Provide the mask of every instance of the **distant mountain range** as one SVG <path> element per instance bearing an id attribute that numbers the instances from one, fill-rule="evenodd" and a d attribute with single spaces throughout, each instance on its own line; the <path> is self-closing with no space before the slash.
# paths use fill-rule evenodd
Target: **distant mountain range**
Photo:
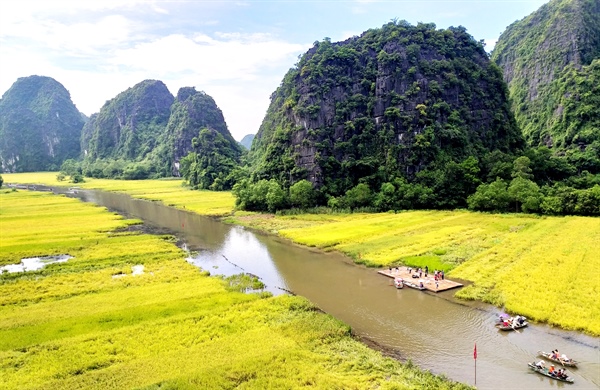
<path id="1" fill-rule="evenodd" d="M 229 173 L 242 160 L 243 148 L 248 149 L 248 174 L 253 181 L 274 179 L 285 188 L 305 178 L 326 197 L 336 197 L 363 182 L 374 190 L 393 180 L 424 186 L 442 200 L 438 207 L 459 207 L 478 182 L 509 177 L 514 157 L 530 147 L 549 146 L 554 156 L 565 156 L 576 171 L 600 172 L 600 0 L 552 0 L 530 15 L 508 26 L 500 38 L 490 58 L 483 46 L 461 26 L 438 30 L 434 24 L 394 21 L 342 42 L 319 41 L 301 57 L 297 65 L 288 72 L 273 95 L 268 111 L 256 135 L 249 134 L 238 144 L 230 134 L 221 111 L 212 97 L 191 87 L 181 88 L 175 98 L 160 80 L 144 80 L 110 100 L 88 119 L 77 110 L 64 86 L 49 77 L 35 76 L 20 78 L 0 99 L 0 160 L 3 172 L 55 170 L 67 159 L 80 159 L 94 175 L 133 177 L 188 175 L 199 187 L 224 188 L 222 183 L 233 183 Z M 224 171 L 214 168 L 221 163 L 229 167 Z"/>
<path id="2" fill-rule="evenodd" d="M 246 134 L 239 143 L 247 150 L 250 150 L 252 145 L 252 143 L 255 137 L 255 134 Z"/>

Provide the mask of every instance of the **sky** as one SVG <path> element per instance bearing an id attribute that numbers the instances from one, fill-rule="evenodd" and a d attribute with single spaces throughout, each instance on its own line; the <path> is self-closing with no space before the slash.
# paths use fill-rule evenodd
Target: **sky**
<path id="1" fill-rule="evenodd" d="M 214 0 L 9 0 L 0 2 L 0 93 L 4 94 L 18 78 L 36 75 L 52 77 L 68 90 L 76 107 L 87 116 L 100 111 L 103 104 L 125 90 L 146 79 L 162 80 L 174 96 L 181 87 L 191 86 L 212 96 L 223 113 L 230 132 L 236 140 L 257 132 L 270 102 L 270 96 L 280 84 L 285 74 L 314 43 L 328 37 L 334 42 L 344 40 L 372 28 L 377 28 L 394 19 L 405 20 L 414 25 L 420 22 L 433 23 L 440 29 L 463 25 L 475 39 L 486 41 L 486 50 L 491 51 L 497 39 L 507 26 L 538 9 L 548 0 L 349 0 L 345 1 L 273 0 Z"/>

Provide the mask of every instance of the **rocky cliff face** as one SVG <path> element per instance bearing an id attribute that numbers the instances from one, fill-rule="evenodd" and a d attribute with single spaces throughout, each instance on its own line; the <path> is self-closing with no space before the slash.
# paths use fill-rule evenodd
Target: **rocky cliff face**
<path id="1" fill-rule="evenodd" d="M 492 58 L 503 70 L 504 78 L 508 84 L 516 120 L 528 142 L 534 146 L 542 144 L 563 149 L 583 141 L 577 137 L 561 117 L 565 106 L 572 99 L 578 99 L 579 95 L 564 93 L 576 83 L 577 73 L 600 57 L 600 0 L 552 0 L 535 12 L 525 18 L 510 25 L 501 36 L 492 54 Z"/>
<path id="2" fill-rule="evenodd" d="M 171 109 L 171 114 L 166 131 L 165 142 L 169 147 L 168 155 L 172 168 L 172 173 L 179 177 L 179 164 L 182 158 L 195 149 L 193 143 L 193 139 L 198 137 L 201 130 L 206 129 L 219 133 L 233 150 L 235 155 L 241 154 L 241 149 L 231 135 L 225 122 L 222 112 L 218 107 L 212 97 L 203 92 L 196 91 L 194 87 L 184 87 L 179 90 L 175 101 Z"/>
<path id="3" fill-rule="evenodd" d="M 69 92 L 58 82 L 50 77 L 36 76 L 31 76 L 18 79 L 4 95 L 0 101 L 0 161 L 3 172 L 13 172 L 55 170 L 59 168 L 63 161 L 70 158 L 77 158 L 80 152 L 79 140 L 84 122 L 81 115 L 71 100 Z"/>
<path id="4" fill-rule="evenodd" d="M 126 90 L 104 104 L 99 113 L 92 115 L 89 121 L 85 125 L 81 139 L 81 149 L 84 157 L 92 161 L 100 158 L 119 159 L 138 161 L 143 159 L 147 155 L 157 146 L 158 140 L 164 132 L 170 116 L 170 107 L 175 99 L 163 82 L 155 80 L 146 80 Z"/>
<path id="5" fill-rule="evenodd" d="M 296 67 L 290 70 L 271 98 L 271 104 L 254 142 L 252 156 L 256 178 L 276 178 L 286 185 L 305 178 L 336 196 L 360 181 L 367 181 L 373 189 L 394 177 L 401 177 L 411 180 L 420 172 L 448 161 L 459 161 L 494 150 L 507 152 L 520 146 L 522 141 L 509 108 L 506 89 L 500 70 L 490 62 L 481 44 L 473 39 L 462 27 L 438 31 L 433 24 L 411 25 L 405 22 L 393 22 L 340 43 L 332 43 L 328 40 L 318 43 L 303 56 Z"/>

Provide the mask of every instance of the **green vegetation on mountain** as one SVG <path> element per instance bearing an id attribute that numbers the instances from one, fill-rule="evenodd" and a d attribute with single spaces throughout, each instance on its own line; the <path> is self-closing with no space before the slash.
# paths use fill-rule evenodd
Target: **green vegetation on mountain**
<path id="1" fill-rule="evenodd" d="M 449 208 L 466 206 L 466 198 L 489 173 L 496 160 L 512 160 L 511 154 L 519 151 L 523 143 L 509 108 L 507 93 L 500 69 L 490 62 L 482 44 L 474 40 L 463 27 L 439 30 L 432 24 L 413 25 L 395 21 L 339 43 L 333 43 L 328 39 L 316 43 L 286 75 L 281 85 L 272 96 L 270 107 L 255 139 L 251 153 L 254 182 L 273 179 L 284 189 L 303 179 L 309 180 L 319 192 L 319 203 L 344 204 L 349 207 L 373 204 L 366 189 L 375 194 L 385 186 L 401 192 L 399 201 L 415 207 Z M 362 185 L 352 199 L 340 198 L 358 185 Z"/>
<path id="2" fill-rule="evenodd" d="M 99 113 L 93 115 L 84 127 L 81 142 L 81 149 L 86 159 L 92 162 L 99 159 L 142 161 L 157 145 L 158 139 L 164 131 L 170 116 L 170 108 L 173 102 L 174 98 L 163 82 L 154 80 L 145 80 L 128 89 L 105 103 Z"/>
<path id="3" fill-rule="evenodd" d="M 168 169 L 169 174 L 184 176 L 192 186 L 204 189 L 230 189 L 232 184 L 224 184 L 225 178 L 233 168 L 239 165 L 239 160 L 242 153 L 241 148 L 231 135 L 228 129 L 222 113 L 212 97 L 201 91 L 197 91 L 192 87 L 186 87 L 180 89 L 171 110 L 171 114 L 162 143 L 163 147 L 158 152 L 159 160 L 167 165 L 164 169 Z"/>
<path id="4" fill-rule="evenodd" d="M 63 85 L 50 77 L 36 76 L 31 76 L 18 79 L 2 97 L 0 101 L 0 164 L 3 172 L 15 172 L 57 170 L 65 159 L 77 158 L 80 152 L 79 140 L 84 122 L 83 118 L 71 100 L 70 94 Z"/>
<path id="5" fill-rule="evenodd" d="M 81 169 L 86 176 L 99 178 L 143 179 L 151 177 L 186 176 L 190 184 L 196 188 L 225 189 L 232 188 L 231 178 L 227 178 L 231 170 L 239 165 L 241 148 L 228 131 L 222 112 L 210 96 L 191 87 L 181 88 L 175 99 L 161 81 L 147 80 L 127 90 L 105 104 L 100 113 L 92 115 L 83 132 L 82 145 L 85 157 Z M 180 172 L 180 165 L 185 166 L 185 172 Z"/>
<path id="6" fill-rule="evenodd" d="M 503 70 L 505 79 L 508 84 L 516 120 L 526 139 L 533 146 L 546 145 L 561 153 L 574 154 L 573 161 L 578 164 L 583 159 L 594 160 L 592 170 L 600 173 L 600 102 L 599 97 L 600 61 L 600 0 L 551 0 L 529 16 L 510 25 L 500 37 L 492 53 L 492 58 Z"/>

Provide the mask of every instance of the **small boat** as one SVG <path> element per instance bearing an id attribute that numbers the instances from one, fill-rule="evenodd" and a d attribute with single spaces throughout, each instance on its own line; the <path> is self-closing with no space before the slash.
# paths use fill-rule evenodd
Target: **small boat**
<path id="1" fill-rule="evenodd" d="M 528 326 L 528 322 L 527 322 L 525 317 L 521 316 L 517 316 L 505 320 L 502 322 L 498 322 L 495 326 L 499 329 L 504 331 L 508 331 L 520 329 Z"/>
<path id="2" fill-rule="evenodd" d="M 553 379 L 564 382 L 570 383 L 574 383 L 574 379 L 568 376 L 564 377 L 560 377 L 550 374 L 546 368 L 540 368 L 533 363 L 528 363 L 528 366 L 534 371 L 538 373 Z"/>
<path id="3" fill-rule="evenodd" d="M 402 278 L 395 278 L 394 280 L 394 284 L 397 289 L 402 289 L 404 285 L 404 282 Z"/>
<path id="4" fill-rule="evenodd" d="M 571 367 L 576 367 L 578 363 L 579 362 L 572 360 L 574 359 L 561 360 L 563 359 L 557 359 L 553 358 L 551 353 L 549 353 L 542 351 L 538 351 L 538 355 L 543 357 L 553 362 L 558 363 L 564 366 Z"/>

